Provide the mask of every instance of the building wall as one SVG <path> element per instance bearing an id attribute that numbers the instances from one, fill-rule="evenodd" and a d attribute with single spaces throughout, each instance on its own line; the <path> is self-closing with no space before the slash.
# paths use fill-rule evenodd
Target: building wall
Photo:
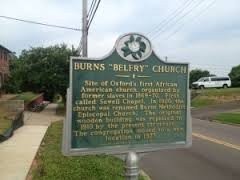
<path id="1" fill-rule="evenodd" d="M 10 59 L 9 52 L 4 49 L 0 47 L 0 89 L 1 87 L 6 80 L 9 75 L 9 61 Z"/>

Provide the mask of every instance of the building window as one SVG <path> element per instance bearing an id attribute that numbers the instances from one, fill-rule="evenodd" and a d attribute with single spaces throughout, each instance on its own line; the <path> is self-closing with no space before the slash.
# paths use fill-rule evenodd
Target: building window
<path id="1" fill-rule="evenodd" d="M 5 51 L 4 56 L 4 60 L 7 61 L 7 53 Z"/>

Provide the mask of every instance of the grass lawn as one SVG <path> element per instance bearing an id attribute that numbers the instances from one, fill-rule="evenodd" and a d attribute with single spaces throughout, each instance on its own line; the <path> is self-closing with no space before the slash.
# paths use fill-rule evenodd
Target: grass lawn
<path id="1" fill-rule="evenodd" d="M 40 94 L 36 94 L 32 92 L 25 92 L 23 93 L 22 93 L 13 98 L 12 100 L 24 100 L 24 103 L 27 104 L 37 96 Z"/>
<path id="2" fill-rule="evenodd" d="M 214 118 L 214 119 L 223 123 L 230 124 L 236 124 L 240 125 L 240 112 L 235 112 L 231 113 L 223 113 L 217 114 Z"/>
<path id="3" fill-rule="evenodd" d="M 0 134 L 3 134 L 6 130 L 10 128 L 12 124 L 12 122 L 9 118 L 8 120 L 8 116 L 7 114 L 4 110 L 0 109 Z"/>
<path id="4" fill-rule="evenodd" d="M 197 97 L 195 98 L 191 101 L 191 106 L 196 107 L 196 108 L 203 107 L 216 104 L 218 103 L 214 100 L 209 99 L 205 97 Z"/>
<path id="5" fill-rule="evenodd" d="M 197 95 L 191 102 L 191 105 L 194 107 L 203 107 L 211 105 L 214 105 L 222 103 L 229 102 L 237 100 L 240 100 L 240 88 L 230 88 L 226 89 L 220 88 L 222 89 L 210 89 L 196 90 L 191 90 L 196 92 L 194 93 L 198 93 L 198 97 Z"/>
<path id="6" fill-rule="evenodd" d="M 117 158 L 112 156 L 102 155 L 86 156 L 74 157 L 67 157 L 63 156 L 61 152 L 62 128 L 62 122 L 56 122 L 51 125 L 48 130 L 41 145 L 36 158 L 36 162 L 29 174 L 30 177 L 34 180 L 42 180 L 40 179 L 49 180 L 57 179 L 60 180 L 80 180 L 78 179 L 87 180 L 120 180 L 126 179 L 123 177 L 124 171 L 124 166 L 123 161 Z M 143 179 L 142 177 L 139 179 Z"/>
<path id="7" fill-rule="evenodd" d="M 225 88 L 227 89 L 222 88 L 216 89 L 218 88 L 208 88 L 210 89 L 196 90 L 196 91 L 202 95 L 213 96 L 239 96 L 240 94 L 240 88 Z"/>

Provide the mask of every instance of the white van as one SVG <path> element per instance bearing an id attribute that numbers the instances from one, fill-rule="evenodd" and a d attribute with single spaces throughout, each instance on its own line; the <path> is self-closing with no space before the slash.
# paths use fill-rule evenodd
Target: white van
<path id="1" fill-rule="evenodd" d="M 221 77 L 213 76 L 211 77 L 203 77 L 201 78 L 197 81 L 192 83 L 192 88 L 198 89 L 199 87 L 199 89 L 210 88 L 221 88 L 219 87 L 227 88 L 231 86 L 231 81 L 229 77 Z"/>

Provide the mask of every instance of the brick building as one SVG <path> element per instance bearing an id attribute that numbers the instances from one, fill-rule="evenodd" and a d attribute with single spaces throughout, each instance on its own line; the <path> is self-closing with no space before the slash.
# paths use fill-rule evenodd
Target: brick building
<path id="1" fill-rule="evenodd" d="M 5 46 L 0 45 L 0 91 L 4 83 L 8 77 L 10 72 L 9 71 L 9 64 L 11 51 L 4 47 Z"/>

